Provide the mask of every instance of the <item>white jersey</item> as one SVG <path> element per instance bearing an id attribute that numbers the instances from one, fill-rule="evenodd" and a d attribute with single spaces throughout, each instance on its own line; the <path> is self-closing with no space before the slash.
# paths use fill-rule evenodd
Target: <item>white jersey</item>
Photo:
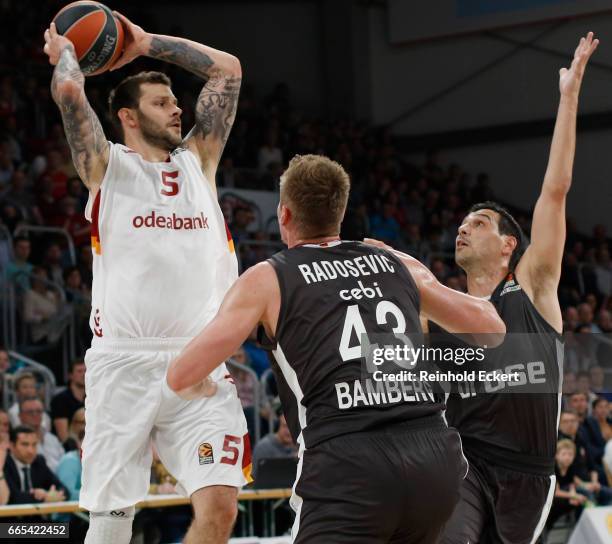
<path id="1" fill-rule="evenodd" d="M 213 190 L 203 174 L 197 157 L 187 149 L 177 148 L 166 162 L 150 162 L 143 159 L 139 154 L 120 144 L 111 144 L 107 169 L 99 193 L 87 203 L 86 216 L 92 223 L 93 273 L 91 327 L 94 334 L 93 346 L 98 338 L 151 338 L 194 337 L 214 317 L 226 292 L 238 277 L 238 267 L 231 238 Z"/>

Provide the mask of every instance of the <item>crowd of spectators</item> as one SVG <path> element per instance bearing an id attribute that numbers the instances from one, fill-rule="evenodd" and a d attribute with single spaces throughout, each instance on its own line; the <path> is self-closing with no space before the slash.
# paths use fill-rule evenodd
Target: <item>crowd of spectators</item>
<path id="1" fill-rule="evenodd" d="M 0 266 L 4 280 L 16 288 L 19 318 L 26 332 L 20 343 L 34 346 L 55 345 L 70 321 L 76 326 L 76 351 L 82 355 L 91 338 L 88 323 L 91 299 L 92 259 L 89 224 L 83 214 L 88 195 L 73 166 L 58 112 L 49 91 L 51 69 L 42 51 L 42 29 L 64 2 L 49 1 L 32 11 L 25 3 L 0 1 L 0 31 L 4 38 L 0 46 Z M 431 150 L 420 163 L 409 160 L 389 130 L 348 119 L 321 119 L 300 110 L 292 99 L 290 86 L 281 83 L 261 94 L 244 81 L 236 121 L 216 176 L 219 187 L 276 191 L 283 168 L 294 154 L 323 153 L 341 163 L 352 176 L 352 192 L 342 234 L 347 239 L 378 238 L 425 261 L 439 280 L 454 289 L 465 290 L 467 282 L 452 257 L 457 229 L 470 204 L 495 198 L 495 183 L 487 174 L 467 172 L 458 164 L 447 164 L 440 153 Z M 603 225 L 594 225 L 591 236 L 579 233 L 570 219 L 559 294 L 561 301 L 566 342 L 563 408 L 557 458 L 558 487 L 551 522 L 568 512 L 578 512 L 586 503 L 607 504 L 611 498 L 612 445 L 610 373 L 612 357 L 612 276 L 611 243 Z M 66 388 L 52 399 L 50 413 L 46 412 L 36 376 L 19 370 L 19 362 L 0 350 L 0 375 L 4 392 L 7 376 L 13 375 L 15 402 L 7 412 L 0 411 L 0 464 L 5 466 L 6 480 L 0 479 L 0 503 L 48 501 L 77 498 L 80 485 L 80 447 L 84 431 L 84 365 L 79 361 L 72 367 Z M 220 203 L 239 253 L 243 270 L 270 255 L 278 247 L 267 243 L 279 240 L 273 228 L 259 222 L 255 203 L 229 196 Z M 110 139 L 114 138 L 104 102 L 109 90 L 123 75 L 144 69 L 165 69 L 173 79 L 183 114 L 183 126 L 191 126 L 199 83 L 180 68 L 139 59 L 121 72 L 87 80 L 87 94 Z M 234 357 L 233 373 L 252 432 L 258 417 L 264 435 L 273 416 L 271 405 L 262 403 L 258 414 L 253 406 L 256 395 L 268 398 L 258 382 L 268 369 L 267 359 L 252 337 Z M 260 442 L 259 450 L 295 455 L 283 418 L 279 428 Z M 175 481 L 164 476 L 158 460 L 153 468 L 152 492 L 173 492 Z M 25 226 L 64 228 L 69 237 L 28 232 Z M 529 213 L 510 208 L 523 228 L 529 233 Z M 72 256 L 69 239 L 76 250 Z M 179 512 L 177 525 L 184 522 Z"/>

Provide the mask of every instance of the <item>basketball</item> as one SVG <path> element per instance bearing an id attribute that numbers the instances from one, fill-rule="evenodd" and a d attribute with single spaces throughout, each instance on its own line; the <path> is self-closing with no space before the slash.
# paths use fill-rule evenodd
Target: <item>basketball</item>
<path id="1" fill-rule="evenodd" d="M 53 20 L 59 34 L 63 35 L 73 43 L 82 72 L 87 76 L 100 74 L 110 68 L 119 57 L 123 49 L 124 31 L 120 22 L 112 13 L 108 7 L 98 2 L 85 0 L 71 3 L 58 12 Z"/>

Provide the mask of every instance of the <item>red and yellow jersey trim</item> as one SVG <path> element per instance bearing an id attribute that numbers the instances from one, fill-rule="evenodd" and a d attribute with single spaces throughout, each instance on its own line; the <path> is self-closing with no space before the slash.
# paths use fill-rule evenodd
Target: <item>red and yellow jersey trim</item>
<path id="1" fill-rule="evenodd" d="M 225 226 L 227 238 L 228 246 L 231 253 L 235 253 L 235 249 L 233 239 L 231 233 L 227 224 L 227 222 L 225 222 Z"/>
<path id="2" fill-rule="evenodd" d="M 99 189 L 96 195 L 92 209 L 92 216 L 91 239 L 91 244 L 94 254 L 100 255 L 102 252 L 100 236 L 99 229 L 99 214 L 101 195 L 101 189 Z"/>

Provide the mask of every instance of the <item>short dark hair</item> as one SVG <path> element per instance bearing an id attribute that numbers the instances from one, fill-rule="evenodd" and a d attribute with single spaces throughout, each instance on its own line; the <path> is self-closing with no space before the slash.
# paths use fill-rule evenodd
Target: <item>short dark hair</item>
<path id="1" fill-rule="evenodd" d="M 118 115 L 119 110 L 123 108 L 129 108 L 134 109 L 138 107 L 141 91 L 140 86 L 145 83 L 156 84 L 161 84 L 171 86 L 171 80 L 167 75 L 161 72 L 153 71 L 144 71 L 128 77 L 122 80 L 110 93 L 108 101 L 110 115 L 113 124 L 121 135 L 124 135 Z"/>
<path id="2" fill-rule="evenodd" d="M 83 359 L 74 359 L 70 364 L 69 373 L 72 373 L 77 365 L 85 365 L 85 363 Z"/>
<path id="3" fill-rule="evenodd" d="M 13 240 L 13 247 L 16 247 L 18 243 L 23 241 L 27 242 L 31 244 L 31 240 L 27 237 L 23 236 L 16 236 Z"/>
<path id="4" fill-rule="evenodd" d="M 494 211 L 500 215 L 498 229 L 500 234 L 513 236 L 517 240 L 517 244 L 510 258 L 509 265 L 509 270 L 513 272 L 529 244 L 529 240 L 516 220 L 506 208 L 495 202 L 491 201 L 485 201 L 474 205 L 469 209 L 468 213 L 473 213 L 480 210 L 487 209 Z"/>
<path id="5" fill-rule="evenodd" d="M 28 426 L 22 425 L 10 429 L 9 438 L 10 436 L 10 442 L 14 444 L 16 443 L 19 434 L 36 434 L 35 430 Z"/>
<path id="6" fill-rule="evenodd" d="M 75 266 L 71 266 L 65 269 L 64 268 L 63 276 L 65 283 L 68 278 L 73 272 L 78 271 L 80 274 L 80 270 L 79 267 Z"/>
<path id="7" fill-rule="evenodd" d="M 604 402 L 608 402 L 606 398 L 602 397 L 598 397 L 594 399 L 592 403 L 592 409 L 595 409 L 600 403 Z"/>
<path id="8" fill-rule="evenodd" d="M 42 406 L 43 404 L 43 408 L 44 410 L 44 406 L 41 399 L 39 397 L 35 396 L 31 396 L 23 399 L 19 401 L 18 408 L 19 406 L 19 411 L 21 414 L 23 404 L 27 402 L 35 401 L 41 403 Z"/>

